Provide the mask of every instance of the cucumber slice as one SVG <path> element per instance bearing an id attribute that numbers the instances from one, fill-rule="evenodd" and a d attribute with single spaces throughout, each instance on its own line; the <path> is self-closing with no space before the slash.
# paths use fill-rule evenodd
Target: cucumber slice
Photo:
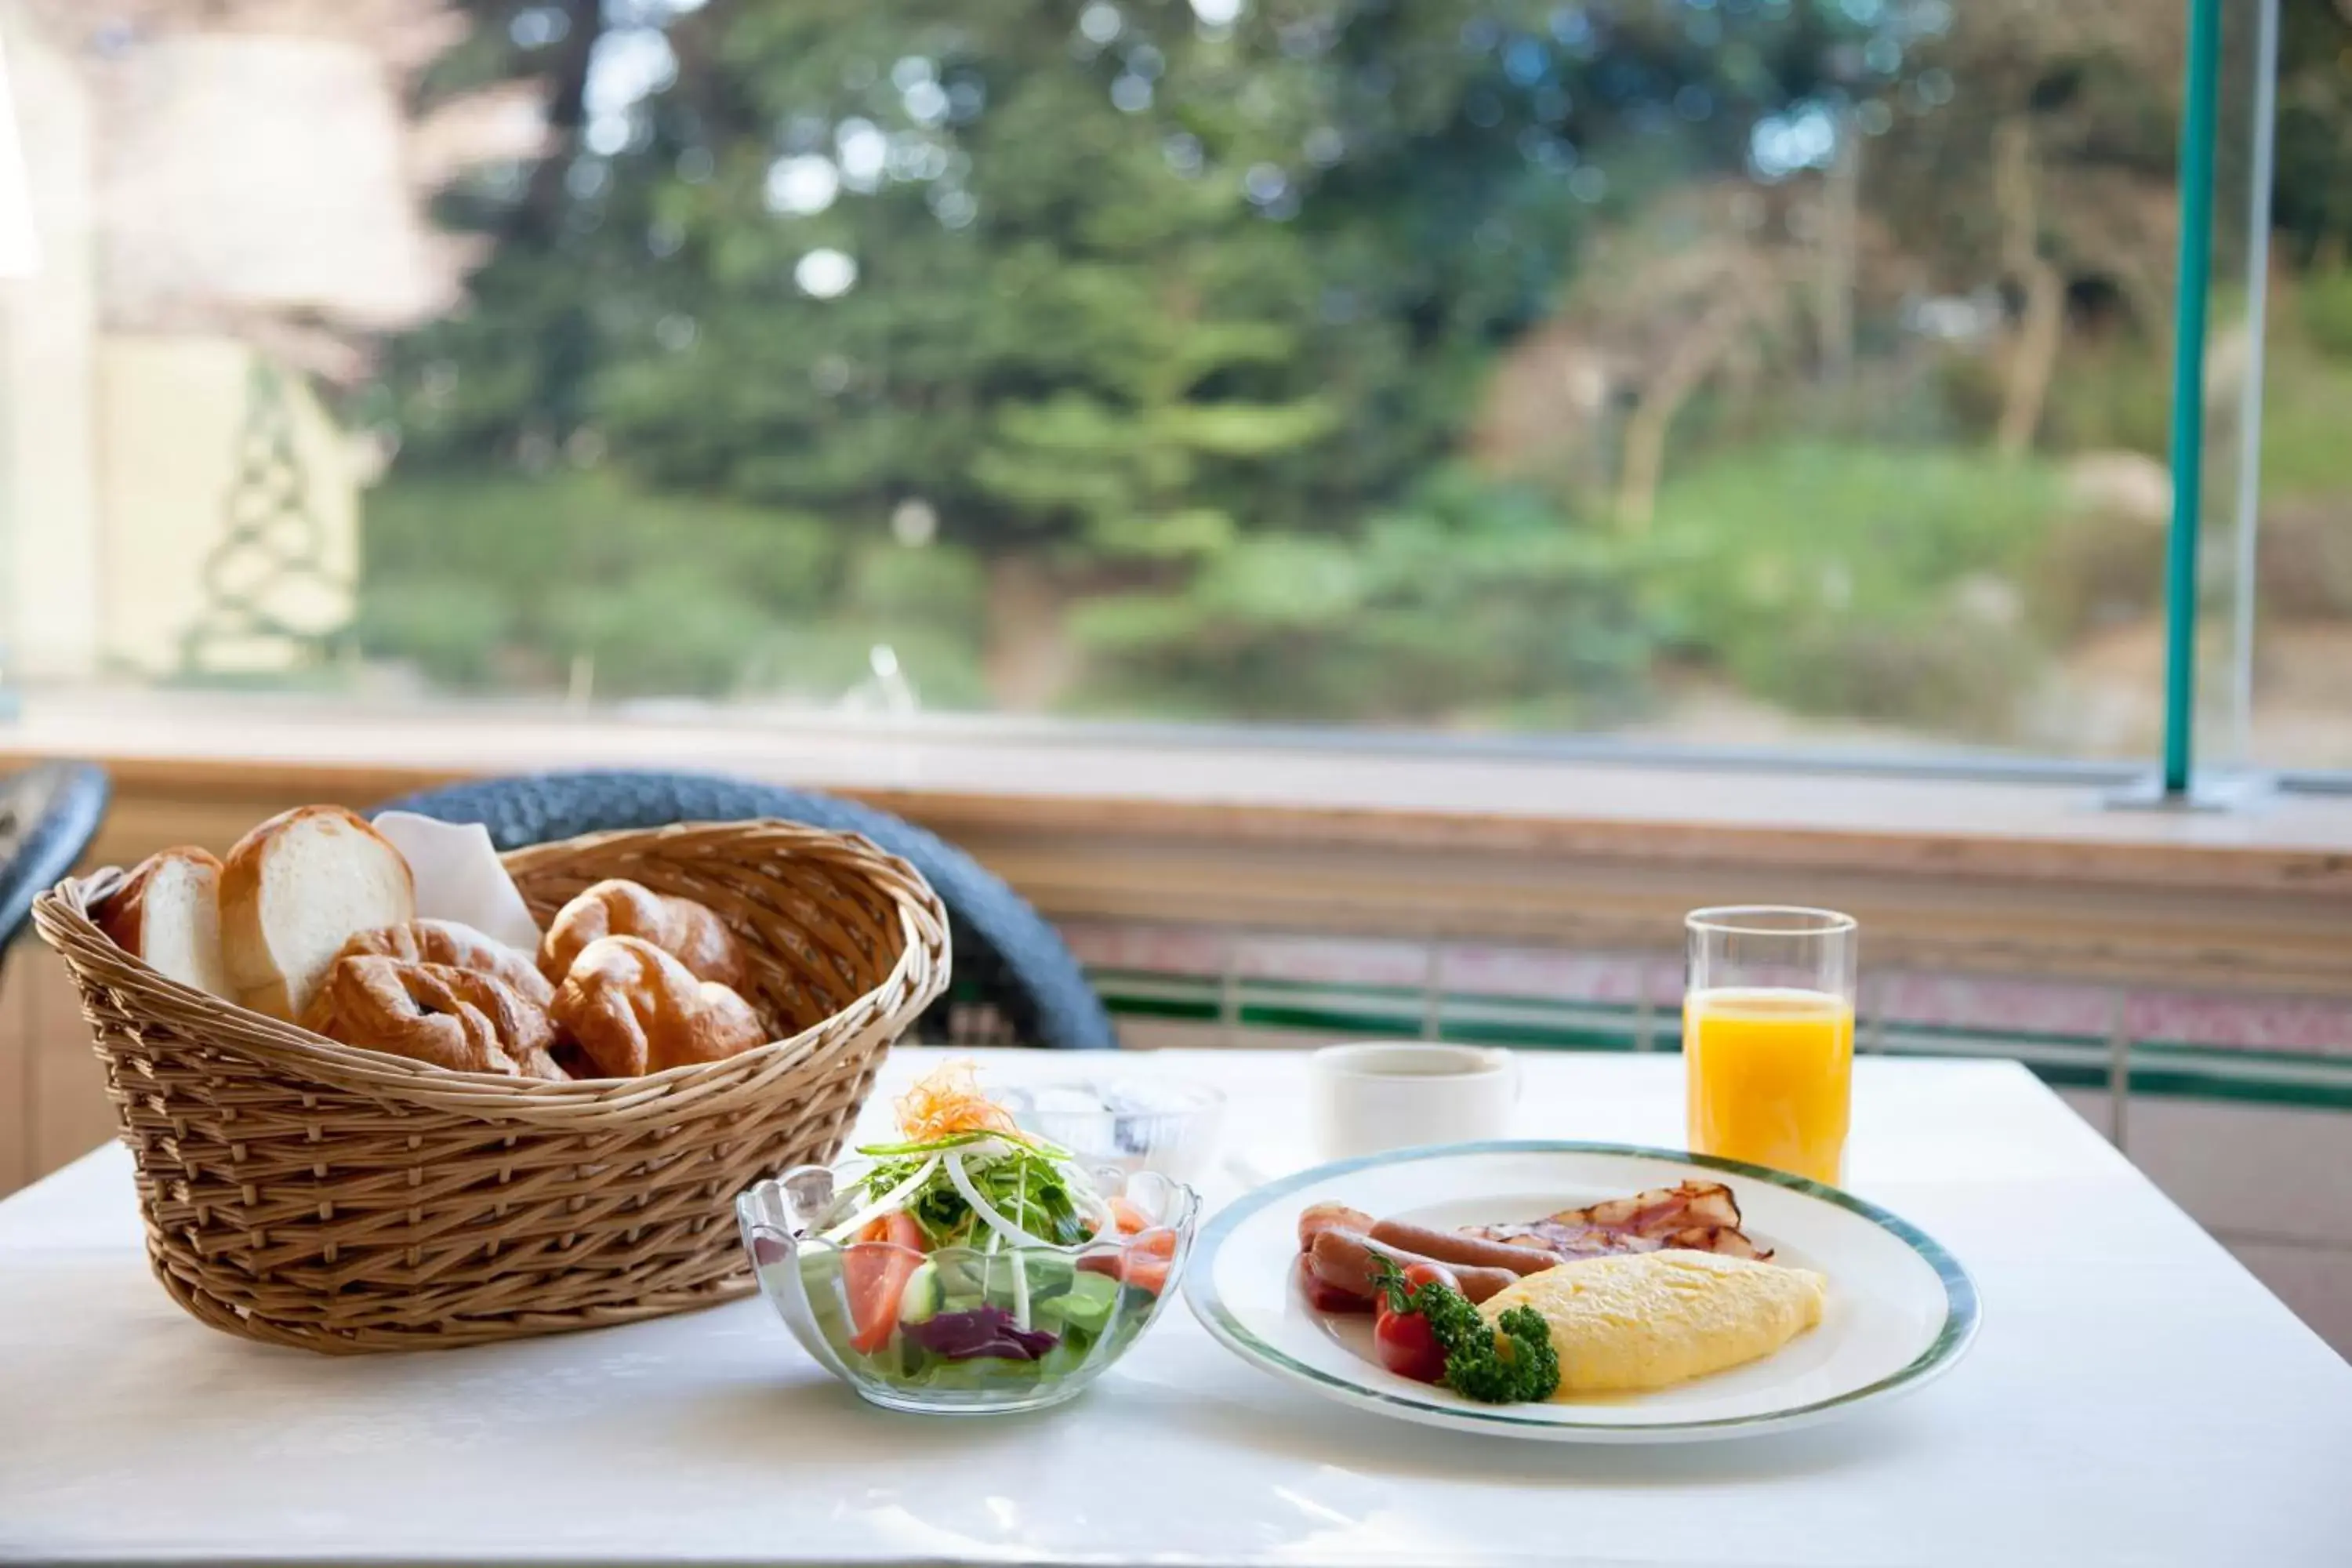
<path id="1" fill-rule="evenodd" d="M 1066 1292 L 1079 1275 L 1070 1259 L 1048 1254 L 1030 1254 L 1024 1256 L 1029 1292 L 1033 1303 L 1039 1303 Z"/>
<path id="2" fill-rule="evenodd" d="M 903 1324 L 918 1324 L 927 1321 L 940 1311 L 943 1297 L 940 1272 L 931 1261 L 926 1259 L 908 1278 L 899 1305 L 898 1320 Z"/>
<path id="3" fill-rule="evenodd" d="M 950 1296 L 982 1295 L 984 1285 L 985 1260 L 959 1247 L 937 1255 L 929 1260 L 940 1275 L 943 1290 Z"/>
<path id="4" fill-rule="evenodd" d="M 1037 1305 L 1038 1315 L 1056 1318 L 1068 1326 L 1092 1333 L 1103 1331 L 1118 1303 L 1120 1290 L 1118 1283 L 1106 1276 L 1082 1271 L 1076 1274 L 1066 1292 Z"/>

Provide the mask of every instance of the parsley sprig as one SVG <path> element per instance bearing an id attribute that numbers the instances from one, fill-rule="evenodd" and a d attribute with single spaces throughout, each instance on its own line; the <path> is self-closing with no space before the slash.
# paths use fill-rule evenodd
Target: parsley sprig
<path id="1" fill-rule="evenodd" d="M 1484 1403 L 1505 1404 L 1547 1400 L 1559 1387 L 1560 1368 L 1544 1318 L 1525 1305 L 1506 1309 L 1491 1325 L 1460 1291 L 1434 1279 L 1413 1287 L 1390 1258 L 1375 1254 L 1375 1280 L 1391 1313 L 1423 1315 L 1445 1354 L 1444 1384 L 1465 1397 Z"/>

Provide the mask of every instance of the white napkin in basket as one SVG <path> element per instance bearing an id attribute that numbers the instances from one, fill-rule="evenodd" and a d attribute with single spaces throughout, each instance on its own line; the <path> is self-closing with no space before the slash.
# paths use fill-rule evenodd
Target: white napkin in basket
<path id="1" fill-rule="evenodd" d="M 373 817 L 373 826 L 401 851 L 414 871 L 417 916 L 459 921 L 526 952 L 535 952 L 541 934 L 514 881 L 499 861 L 486 827 L 479 824 L 450 824 L 412 813 L 386 812 Z"/>

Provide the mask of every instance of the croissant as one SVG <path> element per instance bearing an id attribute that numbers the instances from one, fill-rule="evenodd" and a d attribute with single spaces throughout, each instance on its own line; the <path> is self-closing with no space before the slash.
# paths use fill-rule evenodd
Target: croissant
<path id="1" fill-rule="evenodd" d="M 641 938 L 673 956 L 698 978 L 732 987 L 742 984 L 746 967 L 742 950 L 735 936 L 710 909 L 696 900 L 660 894 L 632 880 L 614 879 L 595 883 L 563 905 L 551 922 L 541 947 L 540 966 L 548 979 L 561 984 L 583 949 L 596 940 L 615 934 Z"/>
<path id="2" fill-rule="evenodd" d="M 355 933 L 335 956 L 382 955 L 409 962 L 448 965 L 488 973 L 508 984 L 528 1000 L 544 1009 L 553 996 L 553 985 L 538 971 L 530 956 L 461 921 L 422 917 L 405 923 Z"/>
<path id="3" fill-rule="evenodd" d="M 768 1041 L 769 1031 L 740 995 L 724 984 L 700 980 L 665 950 L 635 936 L 612 936 L 591 942 L 573 959 L 550 1011 L 552 1019 L 604 1077 L 629 1077 L 687 1064 L 719 1060 Z"/>
<path id="4" fill-rule="evenodd" d="M 551 1079 L 566 1078 L 549 1053 L 556 1034 L 547 1011 L 505 981 L 479 970 L 372 954 L 341 956 L 330 965 L 301 1019 L 303 1026 L 338 1041 L 460 1070 Z"/>

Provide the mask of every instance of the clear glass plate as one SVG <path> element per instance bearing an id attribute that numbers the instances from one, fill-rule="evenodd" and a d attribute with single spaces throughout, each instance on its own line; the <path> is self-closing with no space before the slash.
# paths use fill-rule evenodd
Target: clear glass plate
<path id="1" fill-rule="evenodd" d="M 1087 1167 L 1113 1169 L 1127 1174 L 1152 1171 L 1180 1183 L 1197 1183 L 1213 1164 L 1223 1137 L 1226 1109 L 1224 1092 L 1212 1085 L 1161 1078 L 1104 1078 L 1015 1087 L 1001 1097 L 1022 1129 L 1068 1150 Z"/>

